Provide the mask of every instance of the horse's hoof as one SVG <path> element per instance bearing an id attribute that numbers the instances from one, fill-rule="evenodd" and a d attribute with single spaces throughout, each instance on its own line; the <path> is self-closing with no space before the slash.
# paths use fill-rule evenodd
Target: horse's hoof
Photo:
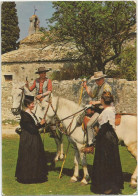
<path id="1" fill-rule="evenodd" d="M 71 183 L 74 183 L 78 181 L 77 177 L 73 176 L 72 177 L 70 180 Z"/>
<path id="2" fill-rule="evenodd" d="M 63 161 L 64 160 L 64 156 L 60 156 L 59 159 Z"/>
<path id="3" fill-rule="evenodd" d="M 134 189 L 138 188 L 137 187 L 137 184 L 130 184 L 130 187 Z"/>
<path id="4" fill-rule="evenodd" d="M 83 186 L 84 186 L 89 185 L 83 182 L 82 181 L 80 185 Z"/>
<path id="5" fill-rule="evenodd" d="M 81 182 L 81 186 L 87 185 L 88 183 L 86 179 L 84 177 Z"/>
<path id="6" fill-rule="evenodd" d="M 54 162 L 58 162 L 59 161 L 59 157 L 57 155 L 54 159 Z"/>

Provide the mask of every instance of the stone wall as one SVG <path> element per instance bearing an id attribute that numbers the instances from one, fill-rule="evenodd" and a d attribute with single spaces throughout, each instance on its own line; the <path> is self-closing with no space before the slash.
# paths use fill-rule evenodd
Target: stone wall
<path id="1" fill-rule="evenodd" d="M 107 78 L 109 79 L 104 79 L 112 86 L 115 103 L 117 113 L 118 112 L 123 112 L 132 113 L 136 113 L 137 111 L 137 82 L 135 81 L 128 81 L 124 79 L 115 79 Z M 69 99 L 78 103 L 80 95 L 81 87 L 81 80 L 73 80 L 71 81 L 63 81 L 61 82 L 53 81 L 53 94 L 59 96 Z M 82 104 L 84 105 L 89 103 L 90 98 L 87 94 L 85 88 L 83 91 Z M 88 84 L 91 86 L 95 85 L 94 82 L 92 82 Z"/>
<path id="2" fill-rule="evenodd" d="M 115 100 L 116 111 L 119 112 L 136 113 L 137 111 L 137 85 L 136 81 L 127 81 L 123 79 L 106 79 L 112 87 Z M 68 80 L 64 81 L 60 81 L 62 82 L 54 81 L 53 82 L 53 95 L 58 96 L 60 96 L 78 103 L 80 94 L 81 84 L 81 80 L 73 80 L 69 81 Z M 11 94 L 12 88 L 12 83 L 14 82 L 9 81 L 2 83 L 2 120 L 9 119 L 15 119 L 15 116 L 13 116 L 10 109 L 11 109 L 12 105 L 12 98 Z M 83 92 L 82 103 L 83 105 L 87 104 L 89 100 L 89 98 L 85 90 L 85 88 Z M 90 86 L 94 85 L 94 83 L 89 83 Z M 31 73 L 31 67 L 30 69 L 30 75 Z M 25 74 L 22 70 L 23 75 Z M 32 77 L 34 77 L 33 74 Z"/>

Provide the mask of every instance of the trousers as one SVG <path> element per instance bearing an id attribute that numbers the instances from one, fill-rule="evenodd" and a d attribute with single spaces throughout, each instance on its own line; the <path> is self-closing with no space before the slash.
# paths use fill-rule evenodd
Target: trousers
<path id="1" fill-rule="evenodd" d="M 88 145 L 93 145 L 95 142 L 95 135 L 94 126 L 97 122 L 99 115 L 99 113 L 95 112 L 91 118 L 90 119 L 88 123 L 87 124 L 87 138 L 88 142 L 87 140 Z"/>

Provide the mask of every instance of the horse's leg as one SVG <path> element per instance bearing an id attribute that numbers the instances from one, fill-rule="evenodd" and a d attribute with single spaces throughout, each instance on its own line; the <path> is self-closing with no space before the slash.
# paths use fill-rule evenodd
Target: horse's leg
<path id="1" fill-rule="evenodd" d="M 61 142 L 60 145 L 60 160 L 63 160 L 64 156 L 63 146 L 63 142 Z"/>
<path id="2" fill-rule="evenodd" d="M 75 150 L 74 160 L 74 164 L 75 168 L 74 166 L 74 172 L 73 176 L 72 176 L 70 181 L 73 182 L 77 182 L 78 181 L 79 173 L 79 163 L 80 157 L 78 149 L 76 147 L 74 148 Z"/>
<path id="3" fill-rule="evenodd" d="M 137 186 L 137 165 L 135 169 L 135 170 L 132 176 L 131 175 L 131 180 L 130 185 L 132 188 L 136 188 Z"/>
<path id="4" fill-rule="evenodd" d="M 60 138 L 55 137 L 55 139 L 54 137 L 57 148 L 57 152 L 55 157 L 54 160 L 57 161 L 60 159 L 61 151 L 61 143 L 59 139 Z"/>
<path id="5" fill-rule="evenodd" d="M 128 151 L 136 158 L 137 161 L 137 142 L 134 143 L 130 144 L 132 145 L 127 146 Z M 131 180 L 130 184 L 132 188 L 136 188 L 137 186 L 137 165 L 136 168 L 132 176 L 131 175 Z"/>
<path id="6" fill-rule="evenodd" d="M 79 179 L 77 179 L 79 176 L 79 161 L 81 158 L 81 162 L 83 169 L 84 175 L 82 181 L 81 179 L 81 184 L 84 185 L 88 184 L 89 178 L 90 180 L 88 171 L 87 166 L 86 155 L 82 152 L 81 151 L 81 150 L 83 146 L 82 144 L 78 144 L 77 142 L 76 146 L 77 145 L 75 149 L 75 155 L 74 162 L 75 166 L 74 173 L 71 179 L 71 180 L 75 182 Z"/>
<path id="7" fill-rule="evenodd" d="M 90 180 L 90 179 L 87 167 L 86 154 L 85 154 L 82 152 L 80 152 L 80 156 L 83 169 L 83 171 L 84 175 L 82 180 L 81 181 L 81 185 L 87 185 L 89 180 Z"/>
<path id="8" fill-rule="evenodd" d="M 51 127 L 50 128 L 54 136 L 54 138 L 57 148 L 57 152 L 55 157 L 54 160 L 56 163 L 59 159 L 63 159 L 63 154 L 61 156 L 61 148 L 64 148 L 62 147 L 64 146 L 61 147 L 62 139 L 61 135 L 59 134 L 57 134 L 56 130 L 55 121 L 54 120 L 50 122 L 54 125 L 49 126 Z M 62 149 L 62 153 L 63 153 L 63 149 Z"/>
<path id="9" fill-rule="evenodd" d="M 59 133 L 59 137 L 60 137 L 59 141 L 60 145 L 59 143 L 60 147 L 60 160 L 63 160 L 64 156 L 63 145 L 63 135 L 60 131 Z"/>

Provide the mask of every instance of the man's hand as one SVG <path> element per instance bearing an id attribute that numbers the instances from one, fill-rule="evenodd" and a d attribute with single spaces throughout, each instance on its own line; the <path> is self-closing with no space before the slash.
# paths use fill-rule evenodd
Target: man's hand
<path id="1" fill-rule="evenodd" d="M 42 125 L 46 123 L 45 119 L 42 119 L 40 123 Z"/>
<path id="2" fill-rule="evenodd" d="M 41 94 L 37 95 L 36 98 L 37 100 L 41 99 L 43 95 Z"/>
<path id="3" fill-rule="evenodd" d="M 96 135 L 97 135 L 99 131 L 99 127 L 98 126 L 94 126 L 95 134 Z"/>
<path id="4" fill-rule="evenodd" d="M 85 80 L 82 85 L 83 85 L 83 86 L 85 89 L 87 85 Z"/>
<path id="5" fill-rule="evenodd" d="M 89 104 L 84 107 L 87 109 L 93 107 L 91 106 L 93 105 Z"/>

